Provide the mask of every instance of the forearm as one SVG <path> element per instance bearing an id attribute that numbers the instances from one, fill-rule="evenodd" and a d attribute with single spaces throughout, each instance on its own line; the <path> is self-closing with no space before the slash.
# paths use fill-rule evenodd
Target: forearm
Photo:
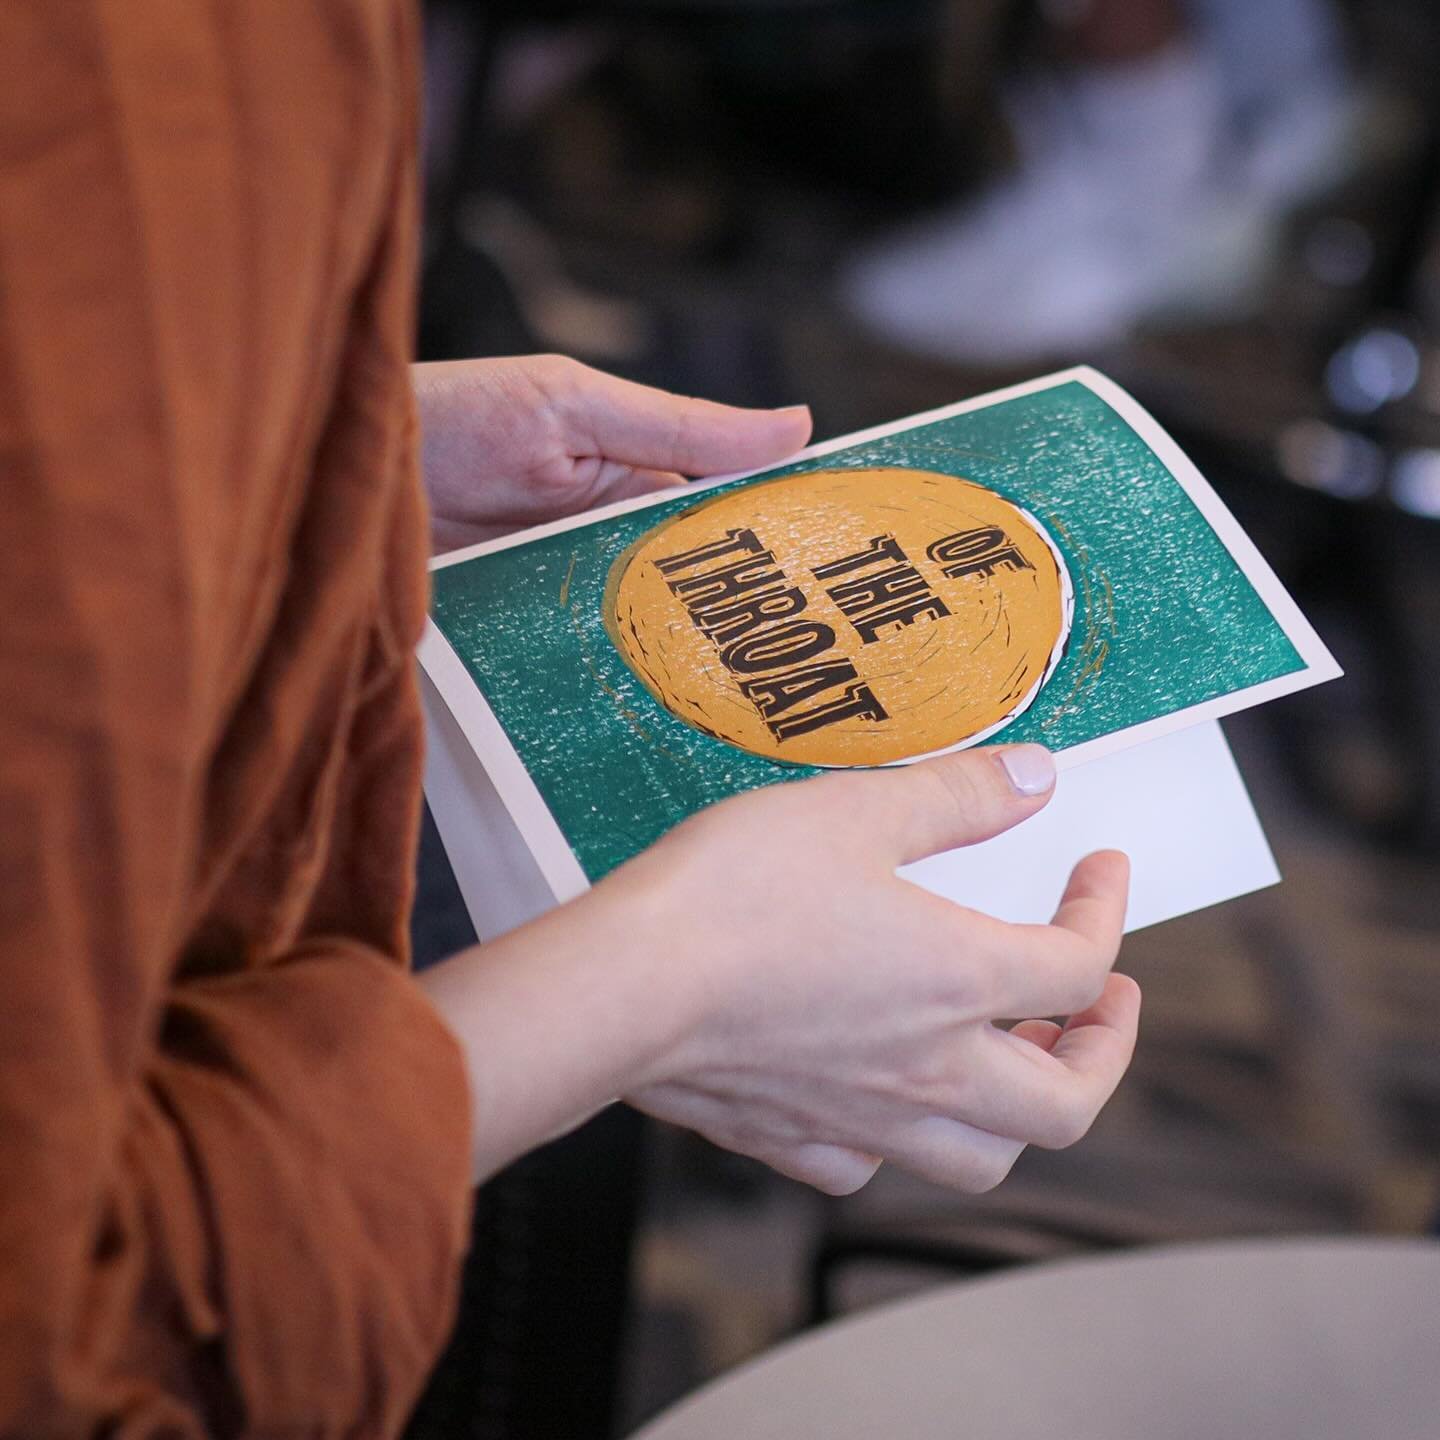
<path id="1" fill-rule="evenodd" d="M 626 885 L 619 894 L 605 886 L 483 947 L 473 947 L 422 973 L 418 979 L 462 1045 L 471 1084 L 476 1179 L 483 1180 L 532 1147 L 574 1127 L 609 1102 L 654 1081 L 698 1014 L 696 977 L 674 951 L 658 904 L 639 887 Z"/>
<path id="2" fill-rule="evenodd" d="M 238 1409 L 253 1433 L 325 1436 L 400 1429 L 448 1329 L 467 1227 L 466 1111 L 460 1057 L 403 970 L 358 946 L 315 944 L 266 969 L 186 980 L 169 994 L 158 1044 L 130 1084 L 108 1083 L 100 1041 L 118 992 L 76 1003 L 82 971 L 59 949 L 41 957 L 0 952 L 0 973 L 16 1006 L 0 1008 L 0 1153 L 0 1433 L 190 1435 L 223 1433 Z"/>

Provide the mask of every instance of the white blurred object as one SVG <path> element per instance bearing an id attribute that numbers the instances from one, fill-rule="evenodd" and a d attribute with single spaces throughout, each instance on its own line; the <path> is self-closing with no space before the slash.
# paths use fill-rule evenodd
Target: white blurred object
<path id="1" fill-rule="evenodd" d="M 880 242 L 842 276 L 842 301 L 866 328 L 899 347 L 957 360 L 1009 364 L 1066 356 L 1120 340 L 1144 320 L 1169 313 L 1240 314 L 1253 307 L 1273 263 L 1284 218 L 1300 200 L 1336 182 L 1354 162 L 1362 105 L 1344 79 L 1328 13 L 1316 0 L 1197 0 L 1198 38 L 1135 62 L 1069 68 L 1011 86 L 1006 104 L 1019 155 L 1015 171 L 970 201 Z M 1286 61 L 1267 68 L 1241 58 L 1264 37 Z"/>

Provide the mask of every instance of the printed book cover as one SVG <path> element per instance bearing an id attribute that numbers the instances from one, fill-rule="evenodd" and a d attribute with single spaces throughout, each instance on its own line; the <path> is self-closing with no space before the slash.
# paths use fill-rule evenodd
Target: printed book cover
<path id="1" fill-rule="evenodd" d="M 480 759 L 497 794 L 558 899 L 594 882 L 700 807 L 757 786 L 846 766 L 890 765 L 986 741 L 1042 741 L 1069 771 L 1339 674 L 1337 665 L 1259 554 L 1188 459 L 1128 394 L 1084 367 L 810 448 L 781 467 L 662 492 L 441 557 L 433 563 L 432 622 L 419 654 L 431 687 Z"/>

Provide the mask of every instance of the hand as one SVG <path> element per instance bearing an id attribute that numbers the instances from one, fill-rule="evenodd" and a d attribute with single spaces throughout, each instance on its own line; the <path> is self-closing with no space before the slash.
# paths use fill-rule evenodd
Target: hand
<path id="1" fill-rule="evenodd" d="M 1008 779 L 1005 748 L 972 750 L 900 769 L 833 775 L 747 794 L 696 816 L 596 889 L 646 916 L 674 968 L 700 986 L 699 1019 L 627 1097 L 638 1107 L 835 1194 L 860 1188 L 884 1159 L 939 1183 L 979 1192 L 1000 1183 L 1028 1142 L 1054 1148 L 1079 1140 L 1116 1086 L 1133 1053 L 1140 998 L 1134 981 L 1109 973 L 1121 941 L 1129 863 L 1115 851 L 1092 855 L 1078 865 L 1050 926 L 1011 925 L 952 904 L 896 876 L 899 864 L 987 838 L 1027 818 L 1050 797 L 1022 794 Z M 1040 747 L 1010 748 L 1037 765 L 1049 762 Z M 1063 1027 L 1033 1016 L 1071 1015 Z M 1002 1017 L 1023 1021 L 1007 1031 Z"/>
<path id="2" fill-rule="evenodd" d="M 421 364 L 412 368 L 422 435 L 422 466 L 432 512 L 432 544 L 438 553 L 610 502 L 682 483 L 684 477 L 755 468 L 782 460 L 805 445 L 811 430 L 810 412 L 803 405 L 775 411 L 742 409 L 676 395 L 616 378 L 558 355 Z"/>
<path id="3" fill-rule="evenodd" d="M 859 1189 L 884 1158 L 940 1183 L 978 1192 L 1000 1182 L 1028 1142 L 1057 1147 L 1078 1140 L 1119 1081 L 1134 1047 L 1140 995 L 1133 981 L 1109 973 L 1121 940 L 1129 864 L 1118 852 L 1098 852 L 1077 865 L 1051 925 L 1010 925 L 944 900 L 896 876 L 897 865 L 988 838 L 1023 821 L 1048 802 L 1055 772 L 1047 751 L 1027 745 L 970 750 L 901 768 L 829 775 L 748 793 L 696 815 L 581 897 L 500 938 L 428 969 L 419 978 L 465 1048 L 475 1106 L 475 1174 L 480 1180 L 620 1094 L 639 1107 L 835 1194 Z M 1063 1027 L 1041 1017 L 1070 1015 Z"/>

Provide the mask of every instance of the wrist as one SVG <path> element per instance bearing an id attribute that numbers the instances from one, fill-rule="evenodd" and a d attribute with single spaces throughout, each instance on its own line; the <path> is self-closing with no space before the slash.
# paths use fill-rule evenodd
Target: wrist
<path id="1" fill-rule="evenodd" d="M 610 1052 L 614 1096 L 622 1096 L 675 1075 L 678 1057 L 690 1047 L 711 1005 L 717 979 L 707 953 L 709 936 L 697 937 L 692 907 L 687 906 L 671 866 L 649 864 L 644 855 L 603 880 L 586 898 L 585 930 L 589 951 L 585 958 L 591 985 L 591 1013 L 603 1018 L 602 1046 Z"/>
<path id="2" fill-rule="evenodd" d="M 418 977 L 463 1047 L 471 1086 L 477 1178 L 484 1178 L 523 1152 L 578 1125 L 601 1107 L 669 1072 L 670 1061 L 695 1026 L 701 1009 L 698 988 L 673 952 L 674 934 L 663 897 L 644 884 L 606 884 L 489 945 L 465 951 Z"/>

